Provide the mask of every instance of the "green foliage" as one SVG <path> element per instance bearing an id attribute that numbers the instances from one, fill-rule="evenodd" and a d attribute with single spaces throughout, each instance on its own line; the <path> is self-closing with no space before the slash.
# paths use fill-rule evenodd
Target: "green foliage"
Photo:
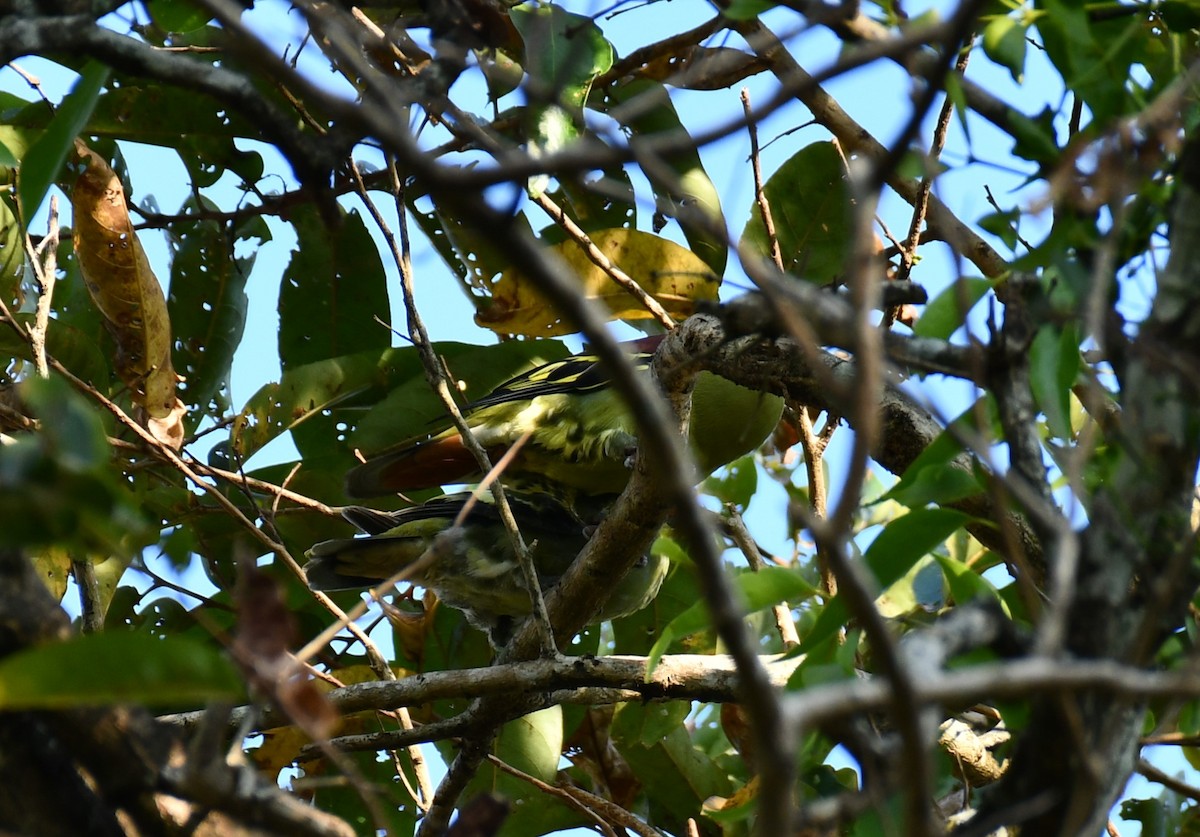
<path id="1" fill-rule="evenodd" d="M 238 700 L 244 695 L 241 680 L 229 660 L 208 644 L 177 636 L 155 637 L 143 632 L 110 631 L 82 636 L 15 654 L 0 661 L 0 707 L 5 710 L 42 709 L 100 705 L 115 702 L 141 702 L 163 708 L 196 707 L 215 699 Z"/>
<path id="2" fill-rule="evenodd" d="M 99 63 L 89 63 L 71 94 L 64 99 L 41 138 L 21 156 L 21 177 L 18 192 L 21 216 L 27 223 L 40 206 L 51 184 L 59 174 L 71 151 L 75 140 L 85 125 L 110 74 L 109 68 Z"/>
<path id="3" fill-rule="evenodd" d="M 99 415 L 60 379 L 24 381 L 17 393 L 31 415 L 40 422 L 41 433 L 21 435 L 10 444 L 0 445 L 0 513 L 7 523 L 0 532 L 0 543 L 10 547 L 68 544 L 82 552 L 129 552 L 145 541 L 149 528 L 129 491 L 110 466 L 110 451 Z"/>
<path id="4" fill-rule="evenodd" d="M 234 353 L 243 338 L 248 300 L 244 288 L 256 258 L 235 256 L 236 244 L 252 239 L 259 243 L 270 240 L 270 232 L 261 218 L 254 218 L 235 226 L 225 227 L 211 220 L 174 225 L 169 232 L 173 251 L 168 309 L 175 336 L 174 365 L 184 379 L 180 397 L 197 413 L 212 412 L 220 415 L 229 409 L 227 387 Z M 206 199 L 187 207 L 212 211 L 218 208 Z"/>
<path id="5" fill-rule="evenodd" d="M 236 28 L 181 0 L 131 3 L 104 38 L 132 38 L 154 58 L 111 69 L 85 50 L 44 57 L 78 76 L 45 102 L 0 90 L 0 300 L 13 312 L 0 337 L 0 545 L 24 550 L 55 596 L 76 594 L 67 581 L 73 559 L 95 566 L 104 630 L 0 660 L 0 708 L 48 710 L 110 702 L 139 702 L 158 709 L 245 698 L 245 680 L 224 649 L 247 625 L 290 651 L 317 635 L 334 620 L 277 550 L 300 556 L 316 542 L 351 537 L 337 511 L 355 458 L 448 425 L 410 335 L 384 325 L 401 309 L 397 266 L 361 196 L 355 196 L 345 160 L 356 158 L 370 199 L 395 231 L 406 224 L 416 282 L 448 295 L 456 282 L 502 339 L 487 345 L 440 341 L 431 346 L 466 404 L 528 367 L 568 356 L 571 341 L 507 339 L 505 295 L 514 276 L 529 277 L 515 250 L 449 207 L 486 203 L 508 236 L 529 235 L 581 276 L 603 274 L 531 197 L 549 196 L 607 254 L 618 242 L 641 241 L 628 271 L 686 316 L 699 297 L 730 293 L 745 279 L 732 266 L 722 199 L 739 207 L 740 257 L 769 259 L 770 242 L 757 204 L 736 188 L 752 181 L 735 86 L 758 84 L 769 69 L 788 85 L 774 102 L 754 91 L 774 231 L 793 293 L 816 287 L 854 299 L 852 253 L 858 206 L 871 206 L 890 227 L 871 229 L 893 269 L 911 217 L 895 196 L 932 181 L 934 194 L 953 214 L 969 182 L 972 216 L 948 217 L 936 204 L 921 217 L 911 279 L 928 288 L 914 354 L 944 347 L 972 394 L 948 396 L 919 361 L 886 375 L 942 422 L 957 415 L 940 435 L 890 421 L 875 429 L 859 507 L 839 536 L 902 651 L 903 635 L 969 603 L 994 603 L 1017 639 L 1041 628 L 1048 607 L 1106 584 L 1105 572 L 1146 544 L 1167 552 L 1186 525 L 1139 528 L 1140 503 L 1124 482 L 1148 472 L 1167 481 L 1171 458 L 1152 455 L 1171 435 L 1130 432 L 1146 415 L 1176 417 L 1194 438 L 1194 395 L 1180 391 L 1148 405 L 1130 395 L 1141 382 L 1127 370 L 1146 356 L 1158 374 L 1191 367 L 1162 349 L 1177 338 L 1160 324 L 1141 322 L 1166 270 L 1167 221 L 1188 169 L 1180 168 L 1179 145 L 1200 125 L 1200 107 L 1175 96 L 1194 66 L 1200 17 L 1195 3 L 989 2 L 971 29 L 993 75 L 929 76 L 957 116 L 944 154 L 930 154 L 925 126 L 878 172 L 863 128 L 839 121 L 835 82 L 789 76 L 779 57 L 747 47 L 758 24 L 775 28 L 796 11 L 766 0 L 736 0 L 721 7 L 715 31 L 687 43 L 631 38 L 625 26 L 643 7 L 589 17 L 564 3 L 467 4 L 460 20 L 444 4 L 399 3 L 367 12 L 383 36 L 336 4 L 307 11 L 330 26 L 285 57 L 252 49 L 259 8 L 240 18 L 251 39 L 232 48 Z M 78 137 L 110 161 L 130 193 L 134 184 L 159 191 L 144 145 L 169 158 L 182 197 L 161 211 L 145 193 L 132 213 L 141 237 L 166 237 L 173 358 L 189 436 L 181 461 L 237 476 L 200 475 L 210 492 L 112 415 L 135 412 L 128 386 L 115 376 L 115 348 L 80 273 L 66 227 L 45 347 L 84 387 L 35 374 L 27 332 L 36 323 L 30 219 L 74 178 L 65 162 Z M 710 700 L 647 699 L 587 708 L 573 703 L 509 721 L 494 752 L 508 764 L 549 785 L 573 782 L 671 835 L 695 821 L 706 835 L 754 833 L 760 802 L 746 735 Z M 774 556 L 759 573 L 725 540 L 723 570 L 744 626 L 762 655 L 787 650 L 796 666 L 784 700 L 878 676 L 878 654 L 843 580 L 839 594 L 823 588 L 804 512 L 816 494 L 794 456 L 751 454 L 732 462 L 701 485 L 705 507 L 744 515 Z M 804 730 L 793 745 L 798 781 L 791 791 L 800 802 L 830 801 L 843 834 L 895 834 L 905 830 L 904 788 L 865 763 L 840 767 L 837 745 L 893 736 L 896 719 L 860 715 Z M 723 654 L 701 577 L 681 539 L 665 527 L 651 549 L 671 570 L 650 606 L 610 623 L 588 626 L 563 653 L 646 657 Z M 413 768 L 404 754 L 298 759 L 299 744 L 272 764 L 296 772 L 295 791 L 364 833 L 413 834 L 422 815 L 399 779 Z M 389 595 L 382 637 L 398 676 L 481 668 L 494 658 L 485 636 L 428 593 Z M 1015 485 L 994 392 L 1007 350 L 1029 365 L 1025 444 L 1040 444 L 1057 506 L 1029 516 L 1029 486 Z M 576 807 L 486 763 L 465 795 L 488 792 L 509 800 L 501 835 L 536 835 L 593 822 Z M 1103 558 L 1065 592 L 1049 554 L 1030 579 L 1020 555 L 1061 513 L 1088 558 L 1090 527 L 1111 518 L 1122 521 Z M 1166 792 L 1120 808 L 1146 835 L 1200 833 L 1193 805 Z M 1141 639 L 1158 670 L 1189 665 L 1198 631 L 1165 612 Z M 830 21 L 839 38 L 917 33 L 930 19 L 908 20 L 891 1 L 868 4 L 854 21 Z M 1162 588 L 1186 583 L 1151 563 L 1129 565 L 1103 609 L 1123 615 Z M 1194 736 L 1200 728 L 1195 702 L 1156 699 L 1141 732 Z M 864 419 L 858 392 L 817 376 L 812 405 L 841 413 L 856 432 Z M 333 677 L 367 664 L 362 645 L 342 635 L 312 659 Z M 236 361 L 258 353 L 275 373 L 248 398 L 230 389 Z M 722 421 L 720 436 L 732 440 L 754 422 L 724 394 L 696 409 Z M 991 702 L 1014 736 L 1037 724 L 1036 695 Z M 516 297 L 529 328 L 565 331 L 577 322 L 571 314 Z M 279 602 L 273 613 L 236 590 L 245 566 L 257 563 Z M 842 448 L 851 434 L 839 427 L 823 485 L 836 508 L 847 485 Z M 1029 345 L 999 347 L 1012 293 L 1020 285 Z M 418 723 L 436 723 L 471 704 L 460 693 L 409 708 Z M 846 119 L 880 103 L 907 119 L 910 87 L 878 89 Z M 608 315 L 638 329 L 658 329 L 623 290 Z M 802 644 L 786 649 L 767 608 L 787 601 Z M 937 756 L 931 779 L 936 796 L 961 786 L 949 758 Z M 260 252 L 296 237 L 280 278 Z M 344 732 L 395 728 L 394 718 L 346 718 Z M 953 661 L 960 668 L 1001 664 L 989 648 Z M 798 306 L 794 323 L 821 332 L 826 314 Z M 278 283 L 277 318 L 249 319 Z M 965 233 L 977 230 L 1004 247 L 992 260 Z M 438 488 L 378 501 L 382 510 L 431 497 Z M 1016 172 L 1030 188 L 1010 193 L 995 172 Z M 750 335 L 747 363 L 776 335 Z M 837 333 L 837 345 L 853 355 L 862 337 Z M 855 65 L 872 47 L 854 43 L 843 55 Z M 395 161 L 401 188 L 373 165 Z M 358 593 L 331 593 L 344 610 L 360 601 Z M 964 262 L 932 269 L 946 248 Z M 445 184 L 471 181 L 470 194 L 447 194 Z M 1190 499 L 1195 472 L 1172 487 Z M 533 162 L 553 155 L 558 164 L 545 172 Z"/>
<path id="6" fill-rule="evenodd" d="M 973 308 L 987 293 L 991 288 L 991 282 L 978 278 L 961 278 L 956 282 L 952 283 L 929 302 L 914 328 L 914 333 L 918 336 L 946 340 L 965 322 L 967 316 Z"/>
<path id="7" fill-rule="evenodd" d="M 935 509 L 917 509 L 895 520 L 883 529 L 863 555 L 863 561 L 880 587 L 886 588 L 904 576 L 915 564 L 966 522 L 968 516 L 952 509 Z M 833 598 L 824 608 L 813 627 L 800 646 L 802 652 L 808 651 L 833 636 L 850 616 L 844 598 L 840 595 Z"/>
<path id="8" fill-rule="evenodd" d="M 764 193 L 769 203 L 784 267 L 787 272 L 820 285 L 828 284 L 843 274 L 850 240 L 850 195 L 845 166 L 840 153 L 832 143 L 820 142 L 806 146 L 785 162 L 765 184 Z M 750 208 L 740 244 L 765 259 L 770 259 L 770 245 L 759 208 L 756 204 Z"/>
<path id="9" fill-rule="evenodd" d="M 306 207 L 291 216 L 298 239 L 298 246 L 283 276 L 279 298 L 280 325 L 279 338 L 279 357 L 285 370 L 334 357 L 388 348 L 392 341 L 388 331 L 389 309 L 386 281 L 380 254 L 360 214 L 355 211 L 343 213 L 332 229 L 314 207 Z"/>

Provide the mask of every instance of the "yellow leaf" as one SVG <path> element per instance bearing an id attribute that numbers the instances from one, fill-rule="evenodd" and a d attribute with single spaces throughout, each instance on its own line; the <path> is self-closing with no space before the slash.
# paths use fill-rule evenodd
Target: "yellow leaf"
<path id="1" fill-rule="evenodd" d="M 30 559 L 36 571 L 56 601 L 61 601 L 67 590 L 68 580 L 71 570 L 71 560 L 69 552 L 64 548 L 57 546 L 49 546 L 39 553 L 29 555 Z"/>
<path id="2" fill-rule="evenodd" d="M 653 234 L 631 229 L 616 228 L 591 232 L 590 238 L 609 260 L 629 275 L 676 319 L 682 319 L 694 312 L 696 300 L 716 300 L 720 280 L 700 258 L 682 246 Z M 545 337 L 570 333 L 577 329 L 573 324 L 564 322 L 556 310 L 529 279 L 514 269 L 508 269 L 492 284 L 490 305 L 476 315 L 477 323 L 498 333 Z M 632 320 L 648 319 L 652 316 L 636 299 L 617 284 L 572 240 L 548 248 L 567 263 L 579 279 L 581 290 L 585 295 L 606 305 L 615 319 Z"/>
<path id="3" fill-rule="evenodd" d="M 121 183 L 104 159 L 76 140 L 76 152 L 86 166 L 75 184 L 72 196 L 74 224 L 74 248 L 86 286 L 117 344 L 116 371 L 133 393 L 133 399 L 151 418 L 168 420 L 179 409 L 176 394 L 177 377 L 171 363 L 172 334 L 164 294 L 132 226 Z"/>

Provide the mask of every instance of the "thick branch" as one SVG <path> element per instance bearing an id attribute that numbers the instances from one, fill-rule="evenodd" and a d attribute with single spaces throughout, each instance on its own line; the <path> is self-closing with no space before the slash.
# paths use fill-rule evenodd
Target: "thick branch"
<path id="1" fill-rule="evenodd" d="M 642 700 L 671 699 L 723 702 L 736 700 L 738 680 L 733 660 L 727 655 L 665 655 L 648 678 L 646 657 L 619 656 L 540 659 L 483 668 L 424 673 L 393 681 L 376 681 L 350 685 L 328 693 L 329 703 L 341 714 L 419 705 L 448 698 L 474 698 L 498 694 L 534 694 L 552 690 L 588 687 L 628 690 Z M 777 655 L 762 659 L 773 685 L 782 686 L 803 658 L 785 659 Z M 161 717 L 159 721 L 192 730 L 205 715 L 202 710 Z M 257 730 L 288 723 L 274 709 L 265 711 L 255 726 Z M 233 711 L 229 723 L 235 729 L 258 708 L 243 707 Z"/>

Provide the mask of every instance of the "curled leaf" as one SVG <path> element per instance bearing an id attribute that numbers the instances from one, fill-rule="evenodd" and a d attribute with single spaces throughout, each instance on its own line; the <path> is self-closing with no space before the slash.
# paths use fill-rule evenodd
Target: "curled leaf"
<path id="1" fill-rule="evenodd" d="M 156 422 L 152 430 L 160 440 L 177 447 L 182 440 L 181 418 L 183 412 L 176 396 L 177 377 L 171 362 L 172 334 L 164 294 L 133 228 L 122 185 L 105 160 L 77 140 L 76 152 L 85 165 L 73 189 L 74 247 L 84 281 L 117 346 L 116 371 L 132 392 L 134 401 Z"/>
<path id="2" fill-rule="evenodd" d="M 696 300 L 716 300 L 720 280 L 702 259 L 689 250 L 671 241 L 643 231 L 622 228 L 597 231 L 589 237 L 611 262 L 622 269 L 674 317 L 682 319 L 694 312 Z M 478 324 L 499 333 L 538 336 L 562 335 L 575 331 L 574 324 L 563 321 L 557 311 L 528 278 L 513 268 L 504 272 L 491 287 L 491 305 L 476 314 Z M 605 304 L 616 318 L 627 320 L 648 319 L 652 316 L 637 299 L 620 286 L 572 240 L 549 248 L 565 261 L 579 279 L 581 293 Z"/>

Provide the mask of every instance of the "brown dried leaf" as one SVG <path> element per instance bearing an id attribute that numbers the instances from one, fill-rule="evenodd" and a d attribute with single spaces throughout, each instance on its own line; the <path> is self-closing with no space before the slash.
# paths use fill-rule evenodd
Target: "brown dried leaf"
<path id="1" fill-rule="evenodd" d="M 639 75 L 681 88 L 696 90 L 709 90 L 724 89 L 750 76 L 763 72 L 769 68 L 767 62 L 757 56 L 733 48 L 693 46 L 681 51 L 662 56 L 646 64 Z"/>
<path id="2" fill-rule="evenodd" d="M 720 281 L 702 259 L 689 250 L 669 240 L 653 234 L 633 229 L 613 228 L 590 233 L 590 238 L 609 260 L 632 278 L 674 317 L 682 319 L 694 313 L 696 300 L 716 300 Z M 498 333 L 545 337 L 571 333 L 576 330 L 574 324 L 563 321 L 556 310 L 527 277 L 512 268 L 504 272 L 491 287 L 491 305 L 475 315 L 477 323 Z M 631 320 L 651 319 L 653 315 L 595 264 L 574 241 L 565 241 L 549 249 L 565 261 L 579 279 L 581 291 L 590 298 L 604 303 L 616 319 Z"/>
<path id="3" fill-rule="evenodd" d="M 150 433 L 159 441 L 177 451 L 181 449 L 183 444 L 185 433 L 183 418 L 186 414 L 188 408 L 176 397 L 174 408 L 165 417 L 147 417 L 146 426 Z"/>
<path id="4" fill-rule="evenodd" d="M 171 362 L 172 334 L 164 294 L 133 228 L 121 183 L 106 161 L 77 140 L 75 153 L 86 164 L 73 189 L 74 248 L 86 286 L 117 344 L 116 371 L 133 393 L 133 399 L 153 419 L 168 419 L 177 408 L 176 388 L 177 378 Z"/>
<path id="5" fill-rule="evenodd" d="M 744 708 L 734 703 L 726 703 L 721 706 L 720 717 L 720 722 L 725 735 L 742 757 L 748 768 L 752 772 L 756 771 L 756 754 L 752 726 Z"/>

